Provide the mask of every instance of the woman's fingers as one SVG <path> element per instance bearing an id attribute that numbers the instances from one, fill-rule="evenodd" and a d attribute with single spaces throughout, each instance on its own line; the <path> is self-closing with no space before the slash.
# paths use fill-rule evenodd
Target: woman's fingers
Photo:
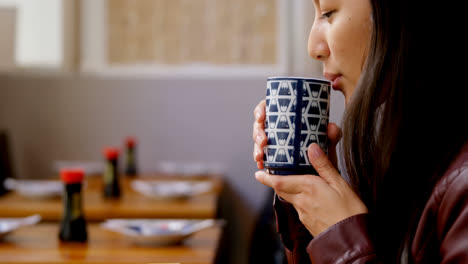
<path id="1" fill-rule="evenodd" d="M 259 131 L 263 131 L 264 134 L 265 111 L 266 103 L 266 102 L 267 101 L 263 100 L 255 107 L 254 112 L 254 116 L 255 120 L 253 126 L 253 138 L 255 142 L 256 140 L 256 138 Z"/>
<path id="2" fill-rule="evenodd" d="M 257 165 L 258 169 L 263 170 L 264 168 L 263 161 L 259 162 L 257 162 Z"/>
<path id="3" fill-rule="evenodd" d="M 252 136 L 255 143 L 259 145 L 262 149 L 266 144 L 266 134 L 264 130 L 265 112 L 265 100 L 263 100 L 256 106 L 254 111 L 255 121 L 253 125 L 253 132 Z"/>
<path id="4" fill-rule="evenodd" d="M 255 143 L 256 144 L 263 148 L 266 145 L 267 141 L 267 137 L 264 129 L 263 124 L 255 123 L 254 124 L 253 139 Z"/>
<path id="5" fill-rule="evenodd" d="M 253 156 L 255 161 L 258 162 L 259 162 L 263 161 L 263 157 L 264 153 L 263 154 L 263 149 L 261 148 L 256 144 L 254 146 L 254 156 Z"/>
<path id="6" fill-rule="evenodd" d="M 308 157 L 310 162 L 313 166 L 321 178 L 325 180 L 328 184 L 333 185 L 337 183 L 341 177 L 337 170 L 327 156 L 323 151 L 318 144 L 312 143 L 308 149 Z"/>
<path id="7" fill-rule="evenodd" d="M 307 200 L 311 198 L 311 193 L 318 194 L 317 190 L 321 188 L 326 188 L 327 184 L 323 179 L 314 175 L 290 175 L 286 176 L 274 175 L 268 173 L 264 171 L 256 171 L 255 176 L 256 180 L 265 185 L 270 187 L 274 189 L 276 194 L 282 198 L 296 206 L 300 204 L 304 201 L 303 199 Z"/>
<path id="8" fill-rule="evenodd" d="M 266 145 L 267 143 L 267 139 L 266 134 L 263 129 L 257 128 L 258 129 L 254 129 L 254 135 L 253 135 L 255 143 L 254 144 L 254 149 L 253 156 L 255 161 L 258 162 L 262 162 L 264 154 L 263 149 Z M 256 166 L 260 169 L 263 169 L 263 165 L 261 166 Z M 256 125 L 254 122 L 254 126 Z"/>
<path id="9" fill-rule="evenodd" d="M 256 179 L 261 183 L 274 189 L 277 194 L 281 197 L 289 202 L 294 203 L 294 197 L 298 194 L 302 192 L 305 186 L 304 181 L 304 175 L 291 175 L 285 176 L 273 175 L 268 173 L 264 171 L 257 171 L 255 174 Z M 307 176 L 313 177 L 317 177 L 309 175 Z"/>
<path id="10" fill-rule="evenodd" d="M 266 104 L 266 100 L 263 100 L 255 107 L 254 112 L 254 117 L 256 122 L 259 123 L 263 124 L 265 120 L 266 115 L 265 112 Z"/>
<path id="11" fill-rule="evenodd" d="M 332 163 L 336 168 L 338 167 L 337 156 L 337 150 L 336 152 L 337 145 L 341 139 L 342 135 L 342 130 L 334 123 L 329 123 L 327 130 L 328 137 L 330 141 L 330 143 L 328 147 L 328 154 L 329 158 Z"/>
<path id="12" fill-rule="evenodd" d="M 253 132 L 252 136 L 255 143 L 254 146 L 254 151 L 253 155 L 254 159 L 257 163 L 257 166 L 260 170 L 264 168 L 263 163 L 263 155 L 264 157 L 263 149 L 267 143 L 267 139 L 266 134 L 264 130 L 264 124 L 266 115 L 265 113 L 266 101 L 262 100 L 254 109 L 254 116 L 255 120 L 253 126 Z"/>
<path id="13" fill-rule="evenodd" d="M 264 171 L 259 171 L 255 173 L 256 179 L 263 184 L 274 189 L 276 194 L 292 204 L 298 213 L 300 220 L 313 236 L 316 236 L 331 226 L 353 215 L 368 212 L 365 205 L 354 192 L 347 182 L 342 178 L 332 163 L 317 144 L 313 142 L 308 149 L 308 157 L 311 163 L 316 170 L 319 176 L 309 175 L 290 175 L 286 176 L 272 175 Z"/>

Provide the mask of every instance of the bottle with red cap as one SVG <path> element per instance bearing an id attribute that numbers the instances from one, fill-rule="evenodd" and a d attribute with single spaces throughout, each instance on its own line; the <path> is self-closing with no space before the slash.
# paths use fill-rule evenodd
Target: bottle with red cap
<path id="1" fill-rule="evenodd" d="M 82 201 L 82 183 L 84 176 L 84 171 L 80 169 L 64 169 L 60 171 L 60 176 L 65 186 L 65 192 L 63 198 L 64 210 L 60 225 L 59 238 L 62 241 L 70 241 L 83 242 L 87 241 L 87 234 L 86 223 L 83 212 Z"/>
<path id="2" fill-rule="evenodd" d="M 104 149 L 104 155 L 106 159 L 106 166 L 104 176 L 104 197 L 109 198 L 119 198 L 121 193 L 120 188 L 118 168 L 118 164 L 119 150 L 116 148 L 109 147 Z"/>
<path id="3" fill-rule="evenodd" d="M 131 176 L 136 176 L 137 174 L 136 159 L 136 142 L 135 138 L 131 137 L 127 137 L 126 140 L 126 169 L 125 171 L 126 175 Z"/>

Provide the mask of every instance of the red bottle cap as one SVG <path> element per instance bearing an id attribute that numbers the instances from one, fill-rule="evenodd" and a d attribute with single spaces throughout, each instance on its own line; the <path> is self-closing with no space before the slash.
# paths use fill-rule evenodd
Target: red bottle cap
<path id="1" fill-rule="evenodd" d="M 119 155 L 119 149 L 117 148 L 110 147 L 106 147 L 105 149 L 104 147 L 103 153 L 106 159 L 111 160 L 117 159 Z"/>
<path id="2" fill-rule="evenodd" d="M 65 168 L 67 169 L 62 169 L 60 172 L 60 176 L 62 181 L 67 184 L 80 183 L 83 181 L 84 175 L 84 171 L 83 169 L 75 168 Z"/>
<path id="3" fill-rule="evenodd" d="M 133 137 L 127 137 L 126 140 L 126 146 L 130 148 L 134 147 L 136 143 L 136 139 Z"/>

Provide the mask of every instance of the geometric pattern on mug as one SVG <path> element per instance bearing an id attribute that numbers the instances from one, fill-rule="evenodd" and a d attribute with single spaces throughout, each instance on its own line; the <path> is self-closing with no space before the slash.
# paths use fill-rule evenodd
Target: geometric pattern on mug
<path id="1" fill-rule="evenodd" d="M 265 122 L 265 130 L 268 139 L 268 143 L 265 149 L 264 161 L 287 165 L 293 165 L 294 161 L 293 159 L 295 135 L 295 114 L 297 103 L 297 95 L 298 89 L 296 80 L 273 80 L 267 82 L 267 87 L 266 106 L 267 114 Z M 303 96 L 300 147 L 300 157 L 299 165 L 310 165 L 307 156 L 307 147 L 313 142 L 317 143 L 326 150 L 327 138 L 326 134 L 328 122 L 329 105 L 328 100 L 330 91 L 328 85 L 303 80 L 303 86 L 301 90 Z"/>
<path id="2" fill-rule="evenodd" d="M 303 104 L 301 125 L 305 126 L 305 131 L 301 130 L 301 136 L 300 165 L 311 165 L 307 157 L 307 149 L 310 144 L 317 143 L 327 154 L 327 131 L 329 111 L 330 111 L 329 107 L 330 86 L 328 85 L 315 82 L 309 82 L 305 80 L 303 82 Z"/>

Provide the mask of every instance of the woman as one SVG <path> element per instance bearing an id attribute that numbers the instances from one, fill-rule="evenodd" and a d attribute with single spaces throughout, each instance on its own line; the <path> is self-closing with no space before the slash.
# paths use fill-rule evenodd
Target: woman
<path id="1" fill-rule="evenodd" d="M 460 63 L 466 56 L 464 41 L 464 15 L 455 1 L 385 0 L 315 0 L 315 20 L 310 33 L 308 49 L 311 57 L 323 62 L 324 76 L 332 82 L 332 87 L 345 95 L 346 107 L 342 131 L 334 124 L 329 124 L 330 154 L 328 158 L 316 143 L 309 146 L 308 156 L 319 175 L 275 176 L 261 170 L 254 175 L 258 181 L 276 190 L 275 204 L 278 226 L 290 263 L 468 263 L 468 142 L 466 97 L 463 79 L 464 69 Z M 263 126 L 265 115 L 265 104 L 263 100 L 256 108 L 253 136 L 255 141 L 254 158 L 259 168 L 263 170 L 263 148 L 267 142 Z M 349 179 L 349 183 L 342 178 L 336 168 L 335 148 L 342 135 L 343 167 Z"/>

